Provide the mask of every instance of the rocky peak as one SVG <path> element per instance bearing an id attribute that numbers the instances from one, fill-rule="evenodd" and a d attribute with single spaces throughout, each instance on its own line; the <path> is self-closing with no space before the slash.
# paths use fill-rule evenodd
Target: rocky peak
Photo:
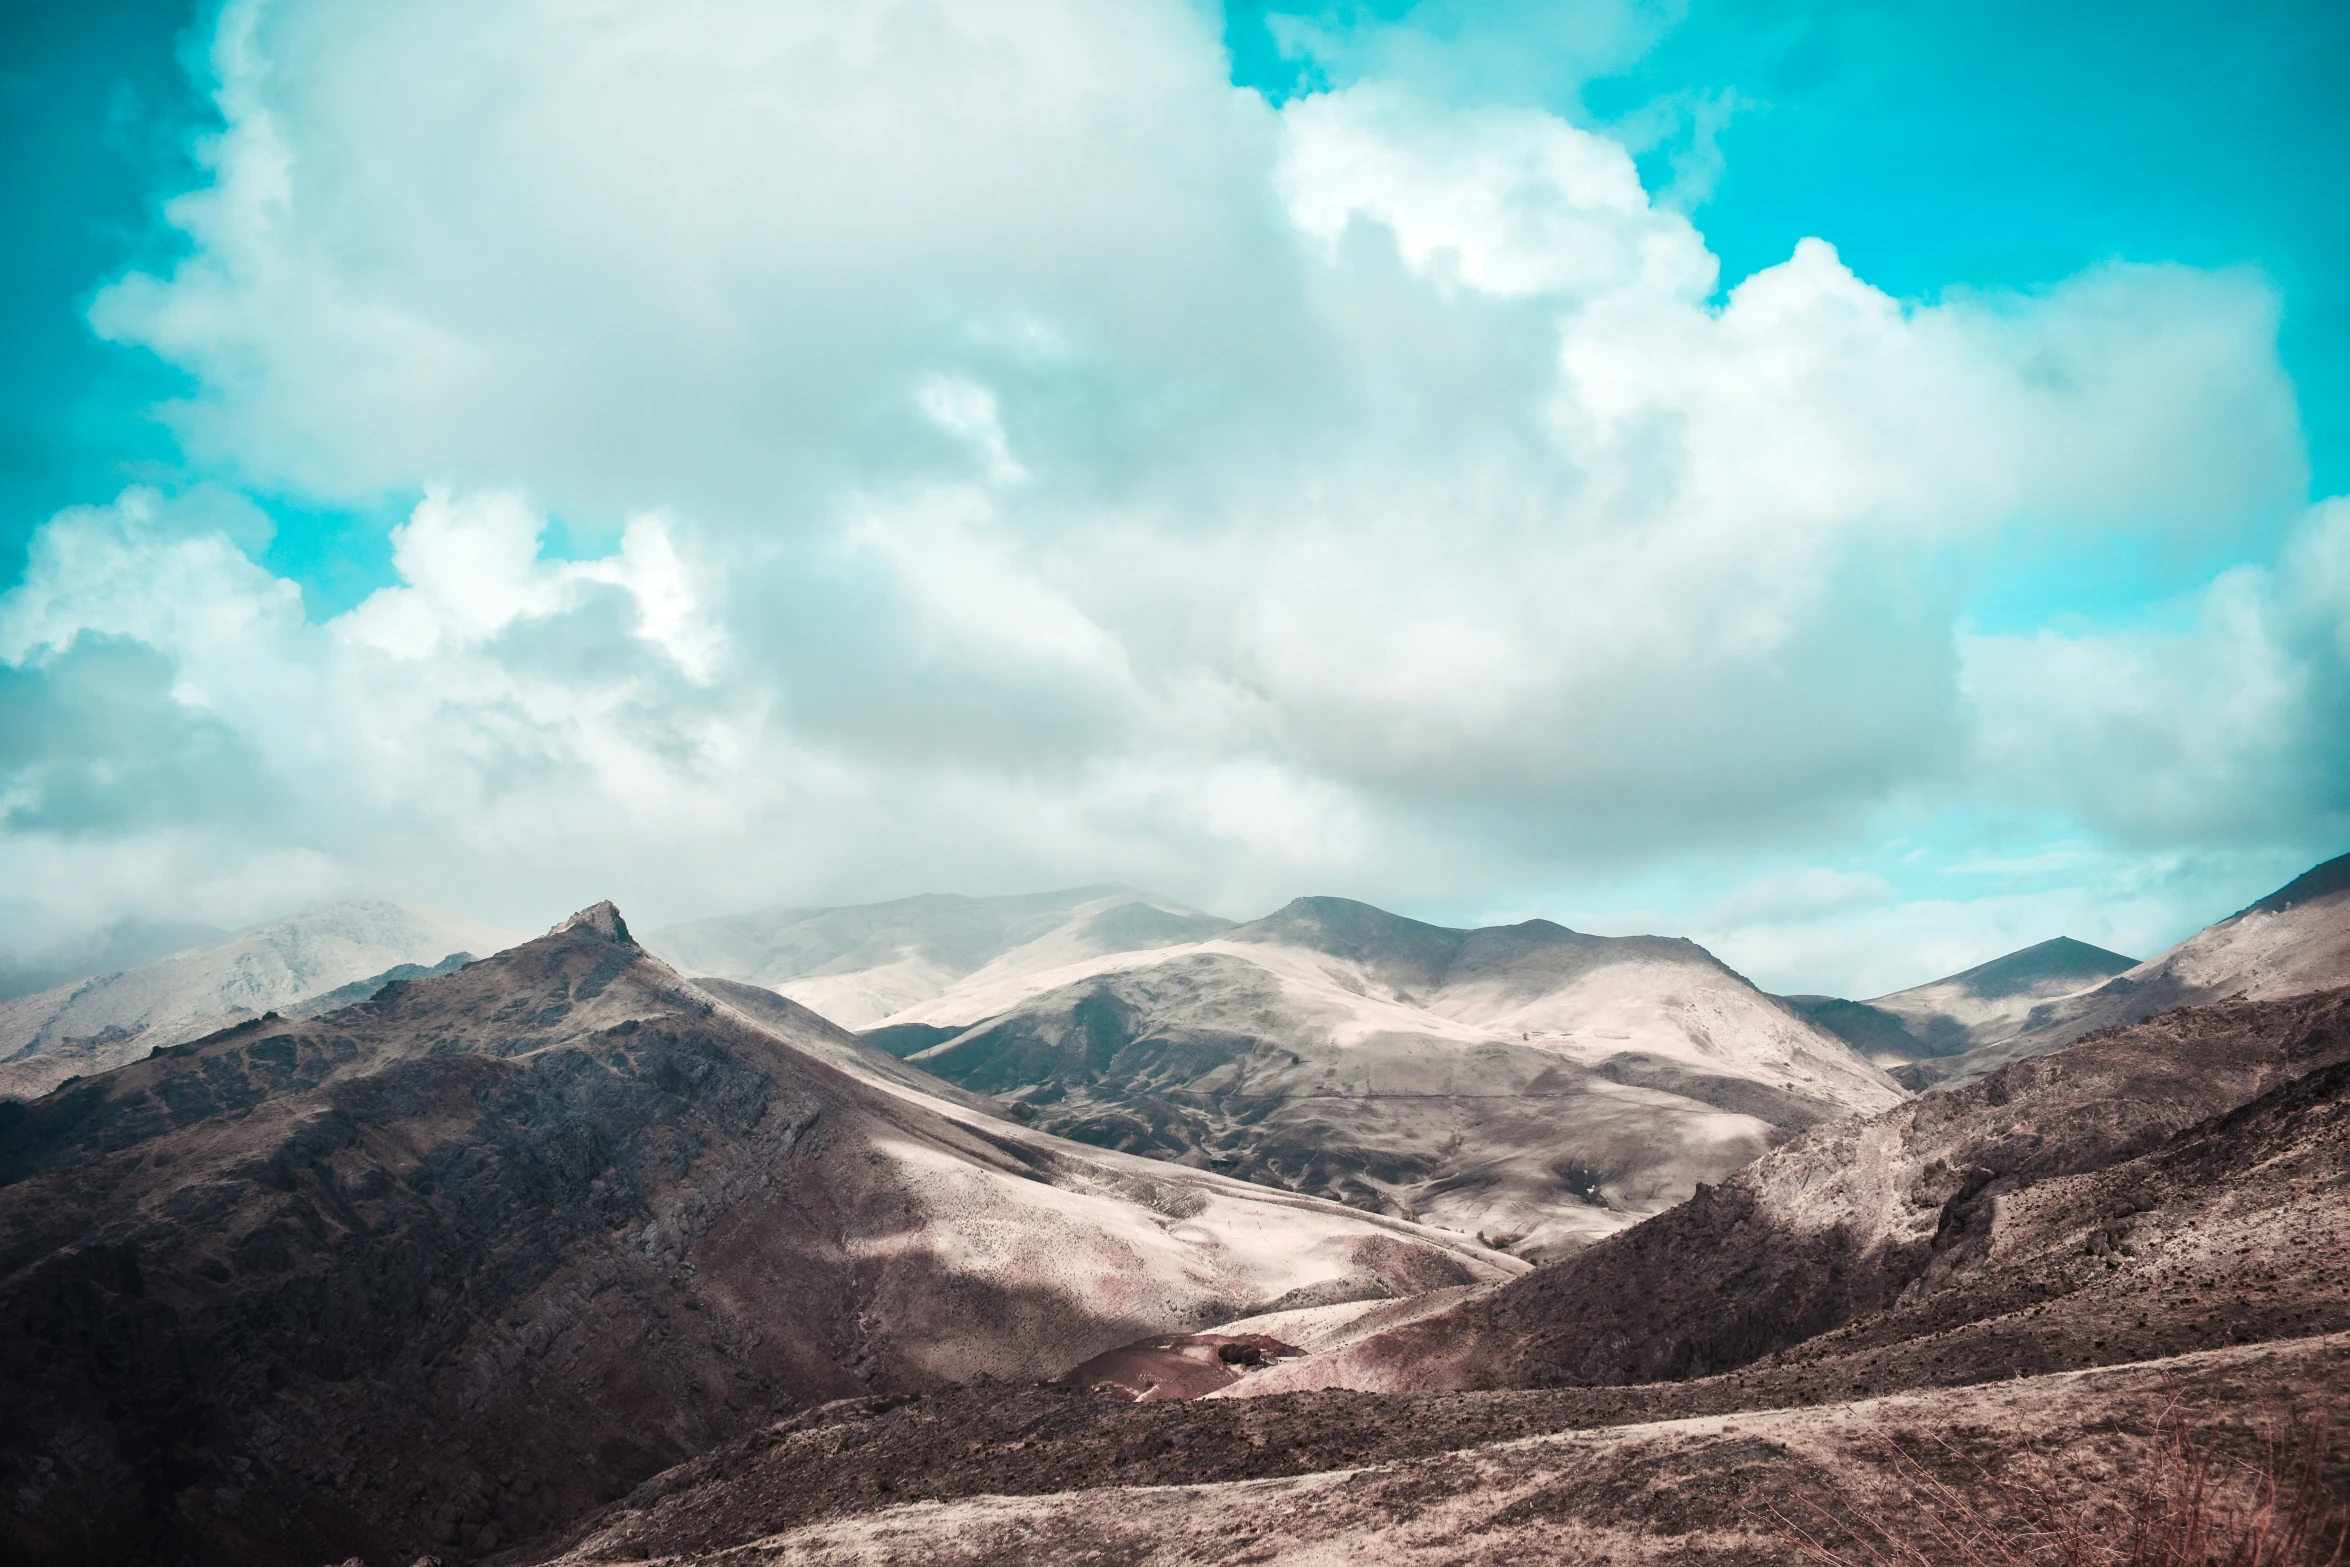
<path id="1" fill-rule="evenodd" d="M 548 934 L 552 935 L 574 930 L 586 930 L 618 944 L 632 947 L 636 945 L 617 906 L 608 899 L 580 911 L 553 927 Z"/>

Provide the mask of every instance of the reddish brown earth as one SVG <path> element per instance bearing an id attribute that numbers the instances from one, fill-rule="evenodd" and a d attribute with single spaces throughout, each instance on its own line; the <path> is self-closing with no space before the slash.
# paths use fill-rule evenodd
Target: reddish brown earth
<path id="1" fill-rule="evenodd" d="M 1154 1336 L 1095 1355 L 1057 1379 L 1059 1385 L 1126 1402 L 1157 1402 L 1194 1399 L 1236 1384 L 1250 1371 L 1302 1355 L 1302 1351 L 1267 1334 L 1210 1333 Z"/>
<path id="2" fill-rule="evenodd" d="M 2293 1002 L 2208 1008 L 2139 1024 L 1946 1096 L 1810 1135 L 1706 1198 L 1446 1312 L 1329 1354 L 1250 1374 L 1225 1393 L 1187 1402 L 1119 1404 L 1053 1387 L 963 1387 L 905 1403 L 831 1405 L 713 1451 L 517 1559 L 582 1564 L 647 1559 L 702 1562 L 1277 1562 L 1796 1561 L 1788 1520 L 1839 1539 L 1883 1525 L 1936 1560 L 1961 1560 L 1905 1496 L 1930 1474 L 2021 1529 L 2036 1498 L 2074 1513 L 2127 1496 L 2175 1430 L 2189 1426 L 2235 1462 L 2339 1406 L 2350 1377 L 2350 991 Z M 2350 1497 L 2350 1452 L 2336 1435 L 2323 1462 L 2327 1497 Z M 1349 1376 L 1386 1390 L 1311 1389 Z"/>
<path id="3" fill-rule="evenodd" d="M 0 1558 L 13 1563 L 132 1562 L 279 1564 L 476 1556 L 561 1523 L 694 1454 L 816 1402 L 997 1376 L 1037 1380 L 1149 1331 L 1196 1327 L 1283 1305 L 1394 1295 L 1505 1277 L 1523 1265 L 1396 1221 L 1072 1144 L 999 1121 L 778 997 L 728 999 L 692 986 L 638 948 L 608 904 L 499 956 L 315 1019 L 264 1019 L 0 1110 Z"/>
<path id="4" fill-rule="evenodd" d="M 2217 1491 L 2235 1470 L 2320 1422 L 2350 1382 L 2350 1340 L 2337 1336 L 1857 1401 L 1611 1423 L 1561 1423 L 1539 1395 L 1463 1395 L 1427 1400 L 1341 1394 L 1129 1406 L 1113 1443 L 1071 1444 L 1069 1426 L 1103 1434 L 1100 1405 L 1071 1397 L 974 1409 L 926 1400 L 884 1412 L 838 1409 L 712 1456 L 644 1488 L 554 1551 L 517 1553 L 514 1563 L 871 1564 L 1095 1564 L 1427 1562 L 1457 1567 L 1577 1563 L 1772 1564 L 1805 1561 L 1795 1529 L 1852 1552 L 1848 1561 L 2002 1561 L 1952 1551 L 1917 1498 L 1921 1476 L 1949 1487 L 2012 1544 L 2053 1517 L 2094 1518 L 2151 1472 L 2171 1432 L 2191 1430 L 2226 1464 Z M 2350 1452 L 2335 1444 L 2318 1478 L 2337 1499 L 2350 1482 Z M 1916 1558 L 1866 1554 L 1882 1531 L 1920 1550 Z M 931 1460 L 902 1469 L 901 1453 Z"/>

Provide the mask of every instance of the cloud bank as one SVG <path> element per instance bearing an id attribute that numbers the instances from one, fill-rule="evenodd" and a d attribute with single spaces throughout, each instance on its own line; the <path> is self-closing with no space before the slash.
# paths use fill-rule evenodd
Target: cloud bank
<path id="1" fill-rule="evenodd" d="M 357 885 L 515 919 L 613 894 L 653 912 L 1126 877 L 1241 910 L 1306 889 L 1496 905 L 1706 855 L 1727 866 L 1847 859 L 1895 816 L 2006 812 L 2056 835 L 2181 853 L 2297 853 L 2345 826 L 2350 511 L 2312 509 L 2271 291 L 2254 275 L 2113 264 L 2034 296 L 1893 300 L 1816 239 L 1726 291 L 1694 223 L 1645 192 L 1624 146 L 1542 111 L 1440 105 L 1373 76 L 1275 108 L 1230 84 L 1211 28 L 1181 1 L 506 6 L 231 4 L 211 57 L 227 131 L 207 151 L 213 182 L 171 203 L 188 256 L 99 293 L 93 325 L 186 369 L 196 390 L 164 416 L 227 483 L 350 505 L 423 492 L 394 541 L 398 584 L 331 618 L 269 572 L 219 494 L 135 492 L 52 519 L 0 613 L 11 728 L 0 764 L 0 861 L 19 921 L 92 930 L 127 913 L 232 921 Z M 2195 560 L 2263 528 L 2290 534 L 2288 552 L 2144 614 L 1982 630 L 1972 606 L 2018 532 L 2092 558 L 2109 542 Z M 1765 874 L 1734 920 L 1843 918 L 1865 868 Z M 584 561 L 549 557 L 547 517 L 610 547 Z"/>

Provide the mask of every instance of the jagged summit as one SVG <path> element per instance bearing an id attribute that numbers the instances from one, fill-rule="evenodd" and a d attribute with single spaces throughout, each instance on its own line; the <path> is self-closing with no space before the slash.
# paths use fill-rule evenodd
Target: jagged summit
<path id="1" fill-rule="evenodd" d="M 622 945 L 637 947 L 616 904 L 609 900 L 604 900 L 578 912 L 550 929 L 550 936 L 572 930 L 587 930 Z"/>

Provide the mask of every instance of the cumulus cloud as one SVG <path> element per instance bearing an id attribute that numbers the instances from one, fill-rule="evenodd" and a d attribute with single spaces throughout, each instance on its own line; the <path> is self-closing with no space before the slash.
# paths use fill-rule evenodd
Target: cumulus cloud
<path id="1" fill-rule="evenodd" d="M 1727 291 L 1693 222 L 1645 192 L 1623 145 L 1545 113 L 1452 105 L 1372 75 L 1276 109 L 1229 84 L 1213 33 L 1182 0 L 600 7 L 236 3 L 220 19 L 213 182 L 172 202 L 187 259 L 101 291 L 93 323 L 188 370 L 196 390 L 166 415 L 225 474 L 331 501 L 430 489 L 393 538 L 398 584 L 323 622 L 217 517 L 142 491 L 52 520 L 0 616 L 17 701 L 112 713 L 223 784 L 169 812 L 71 826 L 43 805 L 87 758 L 11 755 L 2 860 L 25 899 L 150 906 L 199 885 L 218 919 L 325 885 L 397 886 L 513 919 L 611 891 L 677 915 L 719 904 L 1125 876 L 1242 909 L 1314 886 L 1396 898 L 1491 877 L 1521 885 L 1860 830 L 1877 812 L 2007 796 L 2114 830 L 2308 834 L 2343 817 L 2338 761 L 2306 737 L 2340 708 L 2345 545 L 2324 511 L 2289 565 L 2216 583 L 2188 627 L 1985 636 L 1961 629 L 1982 566 L 2005 531 L 2158 538 L 2187 553 L 2300 506 L 2305 472 L 2268 289 L 2249 275 L 2113 265 L 2032 297 L 1889 298 L 1818 239 Z M 547 510 L 619 540 L 597 560 L 547 558 Z"/>

